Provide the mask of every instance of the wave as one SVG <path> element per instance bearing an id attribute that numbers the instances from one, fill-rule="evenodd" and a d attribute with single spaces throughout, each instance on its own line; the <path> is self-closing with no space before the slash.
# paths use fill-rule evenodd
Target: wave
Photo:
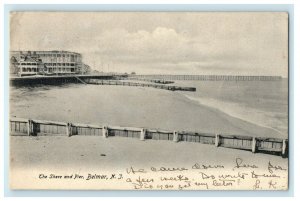
<path id="1" fill-rule="evenodd" d="M 272 112 L 263 111 L 253 108 L 248 107 L 241 103 L 228 102 L 215 99 L 212 98 L 196 97 L 187 94 L 183 94 L 186 98 L 201 105 L 209 107 L 220 111 L 230 116 L 247 122 L 262 127 L 273 130 L 281 136 L 287 135 L 287 115 L 283 114 Z"/>

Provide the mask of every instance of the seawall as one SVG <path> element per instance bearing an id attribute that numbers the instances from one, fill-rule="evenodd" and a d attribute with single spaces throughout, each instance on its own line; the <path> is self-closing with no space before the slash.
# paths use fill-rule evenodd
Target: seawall
<path id="1" fill-rule="evenodd" d="M 69 83 L 81 83 L 81 82 L 78 78 L 82 79 L 80 80 L 92 79 L 111 80 L 116 78 L 116 76 L 114 75 L 63 75 L 59 76 L 49 76 L 21 77 L 14 77 L 10 78 L 10 84 L 14 86 L 36 85 L 38 84 L 49 85 L 57 85 Z"/>

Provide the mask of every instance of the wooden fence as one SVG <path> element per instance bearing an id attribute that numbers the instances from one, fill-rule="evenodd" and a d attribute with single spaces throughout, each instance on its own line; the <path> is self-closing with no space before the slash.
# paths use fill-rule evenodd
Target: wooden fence
<path id="1" fill-rule="evenodd" d="M 235 135 L 212 134 L 208 133 L 199 133 L 179 131 L 170 131 L 142 128 L 130 127 L 108 126 L 103 126 L 87 124 L 71 123 L 58 122 L 54 121 L 34 120 L 28 119 L 14 118 L 10 120 L 10 131 L 11 135 L 32 136 L 50 135 L 53 136 L 67 136 L 80 135 L 110 137 L 114 136 L 123 137 L 136 138 L 142 140 L 152 139 L 153 140 L 165 140 L 177 142 L 182 141 L 213 145 L 217 147 L 223 147 L 251 151 L 254 153 L 258 152 L 276 155 L 280 155 L 283 157 L 288 157 L 288 140 L 286 139 L 254 137 Z"/>

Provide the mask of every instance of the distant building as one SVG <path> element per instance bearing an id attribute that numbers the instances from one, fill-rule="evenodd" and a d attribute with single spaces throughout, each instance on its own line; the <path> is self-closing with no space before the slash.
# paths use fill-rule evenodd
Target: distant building
<path id="1" fill-rule="evenodd" d="M 57 74 L 55 75 L 66 74 L 79 74 L 84 73 L 83 70 L 84 65 L 82 62 L 82 58 L 81 54 L 73 52 L 65 51 L 10 51 L 10 70 L 12 74 L 17 74 L 21 76 L 24 75 L 33 75 L 37 74 L 46 75 Z"/>

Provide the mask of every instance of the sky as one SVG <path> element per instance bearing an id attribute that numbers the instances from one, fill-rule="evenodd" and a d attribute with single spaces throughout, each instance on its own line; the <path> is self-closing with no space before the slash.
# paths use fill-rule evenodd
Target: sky
<path id="1" fill-rule="evenodd" d="M 83 62 L 90 65 L 92 69 L 107 72 L 135 72 L 139 74 L 192 74 L 243 75 L 274 75 L 287 77 L 288 71 L 288 14 L 275 12 L 161 12 L 12 12 L 10 18 L 10 50 L 63 50 L 81 53 L 83 58 Z"/>

